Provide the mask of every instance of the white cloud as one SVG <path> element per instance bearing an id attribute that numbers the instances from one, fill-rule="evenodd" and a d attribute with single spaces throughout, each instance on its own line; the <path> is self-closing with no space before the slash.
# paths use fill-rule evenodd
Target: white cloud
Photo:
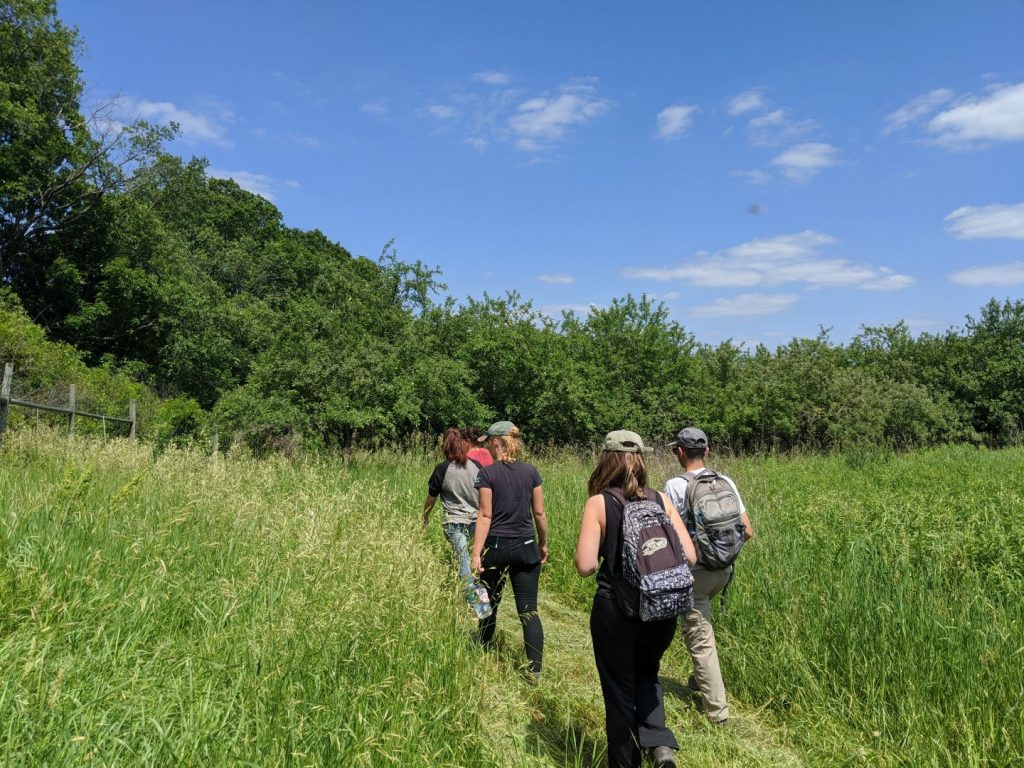
<path id="1" fill-rule="evenodd" d="M 381 117 L 388 115 L 388 108 L 387 103 L 383 98 L 379 98 L 364 103 L 360 105 L 360 109 L 363 113 Z"/>
<path id="2" fill-rule="evenodd" d="M 478 152 L 482 153 L 486 150 L 489 144 L 487 140 L 481 137 L 470 137 L 465 139 L 465 143 Z"/>
<path id="3" fill-rule="evenodd" d="M 952 273 L 948 276 L 950 281 L 957 284 L 973 287 L 991 286 L 998 287 L 1024 284 L 1024 260 L 1011 263 L 986 267 L 974 267 Z"/>
<path id="4" fill-rule="evenodd" d="M 809 119 L 799 120 L 793 117 L 788 110 L 780 108 L 750 119 L 747 126 L 750 141 L 755 145 L 765 147 L 779 145 L 818 129 L 818 124 L 815 120 Z"/>
<path id="5" fill-rule="evenodd" d="M 783 152 L 772 160 L 773 164 L 780 166 L 787 178 L 799 182 L 808 181 L 823 169 L 838 163 L 839 150 L 831 144 L 814 142 L 810 142 L 793 146 Z"/>
<path id="6" fill-rule="evenodd" d="M 769 174 L 762 170 L 754 169 L 756 170 L 735 170 L 731 172 L 731 176 L 744 179 L 750 183 L 759 185 L 766 184 L 770 179 Z"/>
<path id="7" fill-rule="evenodd" d="M 766 102 L 761 91 L 752 88 L 737 95 L 730 100 L 728 107 L 728 112 L 730 115 L 737 116 L 766 107 Z"/>
<path id="8" fill-rule="evenodd" d="M 217 116 L 199 114 L 179 107 L 173 103 L 134 99 L 129 97 L 123 97 L 118 100 L 117 111 L 127 119 L 142 119 L 159 124 L 177 123 L 180 129 L 180 138 L 189 143 L 206 142 L 226 147 L 232 146 L 226 137 L 226 125 L 233 117 L 229 110 L 221 109 Z"/>
<path id="9" fill-rule="evenodd" d="M 1009 205 L 996 204 L 978 207 L 966 206 L 958 208 L 944 218 L 948 224 L 947 231 L 959 239 L 994 238 L 1024 239 L 1024 203 Z"/>
<path id="10" fill-rule="evenodd" d="M 694 317 L 707 318 L 737 316 L 761 316 L 775 314 L 788 308 L 798 301 L 798 296 L 791 294 L 778 294 L 747 293 L 729 298 L 721 298 L 709 304 L 696 306 L 689 310 L 689 314 Z"/>
<path id="11" fill-rule="evenodd" d="M 693 115 L 697 110 L 696 106 L 680 104 L 670 106 L 662 110 L 657 116 L 658 131 L 657 137 L 664 140 L 669 140 L 679 138 L 688 129 L 692 122 Z"/>
<path id="12" fill-rule="evenodd" d="M 452 119 L 458 116 L 459 112 L 457 108 L 451 105 L 435 104 L 426 106 L 425 110 L 426 114 L 434 118 L 444 120 Z"/>
<path id="13" fill-rule="evenodd" d="M 243 170 L 230 171 L 211 167 L 206 170 L 208 176 L 216 178 L 232 179 L 243 189 L 258 195 L 271 202 L 276 201 L 272 192 L 273 180 L 268 176 Z"/>
<path id="14" fill-rule="evenodd" d="M 285 180 L 284 185 L 292 189 L 297 189 L 301 186 L 299 182 L 294 180 Z"/>
<path id="15" fill-rule="evenodd" d="M 514 146 L 523 151 L 534 152 L 546 149 L 565 138 L 570 128 L 593 120 L 607 112 L 611 105 L 610 101 L 598 97 L 593 86 L 583 81 L 573 81 L 563 87 L 558 95 L 534 97 L 520 103 L 515 114 L 509 118 L 507 124 L 514 138 Z"/>
<path id="16" fill-rule="evenodd" d="M 798 233 L 755 239 L 715 253 L 699 252 L 692 259 L 674 267 L 633 267 L 622 271 L 625 277 L 667 282 L 676 280 L 700 287 L 725 287 L 736 288 L 775 287 L 790 284 L 802 284 L 807 288 L 843 287 L 870 290 L 893 290 L 905 287 L 914 282 L 912 277 L 895 273 L 891 268 L 856 264 L 846 259 L 824 257 L 823 249 L 836 243 L 836 238 L 810 229 Z"/>
<path id="17" fill-rule="evenodd" d="M 470 78 L 474 81 L 489 85 L 506 85 L 511 82 L 511 78 L 508 74 L 498 71 L 485 71 L 476 73 Z"/>
<path id="18" fill-rule="evenodd" d="M 950 89 L 939 88 L 916 97 L 885 117 L 886 126 L 883 130 L 883 134 L 887 135 L 904 129 L 911 124 L 930 114 L 943 104 L 951 100 L 955 94 Z"/>
<path id="19" fill-rule="evenodd" d="M 992 86 L 984 97 L 969 96 L 960 100 L 951 108 L 936 115 L 927 124 L 928 131 L 935 135 L 937 143 L 953 148 L 968 147 L 988 141 L 1024 141 L 1024 83 Z"/>
<path id="20" fill-rule="evenodd" d="M 564 285 L 573 283 L 574 279 L 571 275 L 565 274 L 544 274 L 536 277 L 536 280 L 542 283 Z"/>

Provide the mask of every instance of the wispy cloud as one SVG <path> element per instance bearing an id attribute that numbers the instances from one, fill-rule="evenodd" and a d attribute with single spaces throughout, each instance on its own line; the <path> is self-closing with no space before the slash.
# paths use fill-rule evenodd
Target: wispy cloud
<path id="1" fill-rule="evenodd" d="M 951 282 L 961 285 L 973 287 L 981 287 L 985 286 L 998 287 L 1017 285 L 1024 283 L 1024 261 L 1018 261 L 1006 264 L 983 267 L 974 267 L 952 273 L 948 277 Z"/>
<path id="2" fill-rule="evenodd" d="M 297 189 L 301 186 L 299 182 L 294 180 L 285 180 L 284 185 L 292 189 Z"/>
<path id="3" fill-rule="evenodd" d="M 730 115 L 737 116 L 766 107 L 766 102 L 762 91 L 758 89 L 750 89 L 737 95 L 730 100 L 728 106 L 728 112 Z"/>
<path id="4" fill-rule="evenodd" d="M 211 167 L 206 170 L 208 176 L 216 178 L 232 179 L 243 189 L 258 195 L 271 202 L 276 202 L 272 189 L 274 184 L 273 179 L 265 175 L 243 170 L 226 170 Z"/>
<path id="5" fill-rule="evenodd" d="M 718 299 L 712 303 L 693 307 L 688 311 L 692 317 L 704 318 L 739 316 L 761 316 L 779 313 L 798 302 L 798 296 L 793 294 L 780 294 L 746 293 L 734 297 Z"/>
<path id="6" fill-rule="evenodd" d="M 232 112 L 225 109 L 219 109 L 216 114 L 203 114 L 185 109 L 171 102 L 161 101 L 140 100 L 129 97 L 122 97 L 117 101 L 116 108 L 117 114 L 127 120 L 142 119 L 159 124 L 177 123 L 180 129 L 180 138 L 188 143 L 209 143 L 224 147 L 232 147 L 231 143 L 226 137 L 227 125 L 233 118 Z"/>
<path id="7" fill-rule="evenodd" d="M 916 97 L 886 116 L 883 134 L 888 135 L 905 129 L 912 124 L 933 113 L 937 108 L 951 100 L 954 96 L 954 92 L 946 88 L 939 88 Z"/>
<path id="8" fill-rule="evenodd" d="M 424 113 L 433 118 L 441 120 L 449 120 L 455 118 L 459 115 L 459 111 L 455 106 L 444 104 L 431 104 L 424 108 Z"/>
<path id="9" fill-rule="evenodd" d="M 1024 239 L 1024 203 L 1009 205 L 996 204 L 978 207 L 966 206 L 958 208 L 945 217 L 948 232 L 959 239 L 995 238 Z"/>
<path id="10" fill-rule="evenodd" d="M 550 284 L 566 285 L 574 283 L 574 279 L 571 275 L 565 274 L 543 274 L 536 277 L 536 280 L 543 283 Z"/>
<path id="11" fill-rule="evenodd" d="M 749 139 L 755 146 L 768 147 L 780 145 L 818 129 L 818 122 L 812 119 L 796 119 L 789 110 L 779 108 L 750 119 L 747 125 Z"/>
<path id="12" fill-rule="evenodd" d="M 731 176 L 744 179 L 750 183 L 761 185 L 766 184 L 771 178 L 767 172 L 757 169 L 752 170 L 735 170 L 730 173 Z"/>
<path id="13" fill-rule="evenodd" d="M 516 148 L 529 153 L 547 149 L 564 139 L 571 128 L 591 121 L 606 113 L 611 106 L 611 101 L 597 96 L 592 80 L 574 80 L 562 86 L 558 93 L 534 97 L 521 102 L 507 124 L 513 135 Z"/>
<path id="14" fill-rule="evenodd" d="M 379 117 L 385 117 L 388 113 L 388 108 L 387 101 L 382 98 L 378 98 L 365 102 L 360 105 L 360 111 L 367 114 Z"/>
<path id="15" fill-rule="evenodd" d="M 518 150 L 533 154 L 532 162 L 543 160 L 545 152 L 556 148 L 569 139 L 575 130 L 605 114 L 613 104 L 597 93 L 597 78 L 574 78 L 555 90 L 532 94 L 519 87 L 490 87 L 486 89 L 464 85 L 450 91 L 444 99 L 427 105 L 420 111 L 423 116 L 432 120 L 438 132 L 466 131 L 464 144 L 481 153 L 494 144 L 509 144 Z M 503 85 L 498 76 L 507 77 L 502 73 L 478 73 L 470 78 L 472 82 L 495 86 Z"/>
<path id="16" fill-rule="evenodd" d="M 786 177 L 794 181 L 801 182 L 808 181 L 825 168 L 835 165 L 839 162 L 839 149 L 830 144 L 815 142 L 794 145 L 771 160 L 773 164 L 779 166 Z"/>
<path id="17" fill-rule="evenodd" d="M 489 85 L 508 85 L 511 81 L 511 76 L 506 73 L 498 71 L 484 71 L 476 73 L 471 76 L 472 81 Z"/>
<path id="18" fill-rule="evenodd" d="M 1024 141 L 1024 83 L 991 86 L 984 96 L 967 96 L 960 99 L 949 109 L 935 115 L 927 124 L 927 131 L 934 135 L 937 143 L 952 148 L 969 148 L 993 141 Z"/>
<path id="19" fill-rule="evenodd" d="M 625 277 L 667 282 L 683 281 L 695 286 L 740 288 L 773 287 L 790 284 L 801 284 L 807 288 L 843 287 L 870 290 L 894 290 L 906 287 L 914 282 L 912 277 L 896 273 L 890 268 L 856 264 L 846 259 L 826 257 L 822 251 L 838 242 L 832 236 L 811 230 L 806 230 L 798 233 L 755 239 L 718 252 L 699 252 L 690 260 L 671 267 L 633 267 L 622 271 Z"/>
<path id="20" fill-rule="evenodd" d="M 679 104 L 666 107 L 657 116 L 657 137 L 663 140 L 669 140 L 676 139 L 683 135 L 692 123 L 693 115 L 697 112 L 698 108 L 692 105 Z"/>

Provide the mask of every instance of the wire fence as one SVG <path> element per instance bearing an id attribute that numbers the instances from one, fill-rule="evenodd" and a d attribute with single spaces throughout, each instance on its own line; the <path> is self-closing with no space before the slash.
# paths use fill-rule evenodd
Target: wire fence
<path id="1" fill-rule="evenodd" d="M 122 433 L 126 428 L 130 439 L 135 439 L 137 428 L 136 400 L 130 400 L 127 418 L 98 412 L 94 399 L 86 393 L 77 393 L 74 383 L 66 386 L 32 390 L 21 385 L 15 380 L 13 363 L 6 363 L 0 393 L 0 438 L 6 429 L 12 405 L 34 410 L 37 426 L 41 417 L 66 419 L 69 434 L 74 435 L 77 421 L 81 418 L 96 420 L 101 423 L 103 435 L 107 436 L 108 427 L 118 430 L 115 434 Z"/>

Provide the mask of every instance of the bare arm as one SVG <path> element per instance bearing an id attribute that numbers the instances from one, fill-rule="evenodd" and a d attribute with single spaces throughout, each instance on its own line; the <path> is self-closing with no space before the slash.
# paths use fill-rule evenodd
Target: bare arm
<path id="1" fill-rule="evenodd" d="M 580 577 L 586 578 L 595 573 L 598 567 L 598 556 L 600 543 L 604 533 L 606 523 L 605 502 L 603 495 L 599 494 L 588 499 L 584 508 L 579 537 L 575 554 L 575 566 Z"/>
<path id="2" fill-rule="evenodd" d="M 755 534 L 751 521 L 747 513 L 743 512 L 741 515 L 741 520 L 744 526 L 744 540 L 747 541 L 753 538 Z"/>
<path id="3" fill-rule="evenodd" d="M 481 557 L 492 520 L 492 488 L 479 488 L 479 512 L 476 522 L 475 533 L 472 551 L 471 568 L 474 573 L 479 573 L 482 569 Z"/>
<path id="4" fill-rule="evenodd" d="M 433 496 L 428 493 L 424 502 L 423 509 L 423 526 L 425 529 L 428 525 L 431 512 L 436 502 L 437 497 Z"/>
<path id="5" fill-rule="evenodd" d="M 692 567 L 697 564 L 697 556 L 695 548 L 687 530 L 679 514 L 671 500 L 663 493 L 661 495 L 667 512 L 680 540 L 683 548 L 683 552 L 688 565 Z"/>
<path id="6" fill-rule="evenodd" d="M 540 551 L 542 563 L 546 563 L 548 558 L 548 549 L 547 545 L 548 529 L 543 493 L 543 489 L 540 485 L 533 488 L 531 501 L 534 520 L 536 525 L 538 544 Z"/>

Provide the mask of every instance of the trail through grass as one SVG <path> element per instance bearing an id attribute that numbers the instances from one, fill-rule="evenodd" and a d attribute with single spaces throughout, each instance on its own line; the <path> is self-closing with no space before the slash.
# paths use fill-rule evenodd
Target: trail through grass
<path id="1" fill-rule="evenodd" d="M 552 524 L 551 559 L 542 576 L 540 608 L 546 634 L 545 679 L 535 688 L 522 675 L 522 637 L 514 612 L 503 606 L 497 652 L 483 653 L 472 639 L 474 623 L 454 581 L 446 543 L 436 522 L 424 533 L 416 520 L 433 456 L 381 454 L 292 463 L 174 451 L 155 457 L 146 447 L 12 434 L 0 455 L 0 761 L 5 765 L 99 765 L 595 766 L 604 759 L 603 711 L 586 622 L 594 583 L 576 578 L 571 561 L 589 461 L 566 455 L 539 456 Z M 681 741 L 681 763 L 708 766 L 786 765 L 1010 765 L 1024 761 L 1022 592 L 1024 545 L 1022 451 L 985 452 L 949 449 L 910 456 L 744 460 L 725 467 L 740 484 L 760 534 L 742 557 L 727 616 L 716 622 L 733 715 L 728 729 L 714 728 L 695 710 L 684 688 L 690 664 L 680 637 L 665 658 L 663 673 L 670 724 Z M 655 460 L 652 473 L 659 484 L 676 468 Z"/>

